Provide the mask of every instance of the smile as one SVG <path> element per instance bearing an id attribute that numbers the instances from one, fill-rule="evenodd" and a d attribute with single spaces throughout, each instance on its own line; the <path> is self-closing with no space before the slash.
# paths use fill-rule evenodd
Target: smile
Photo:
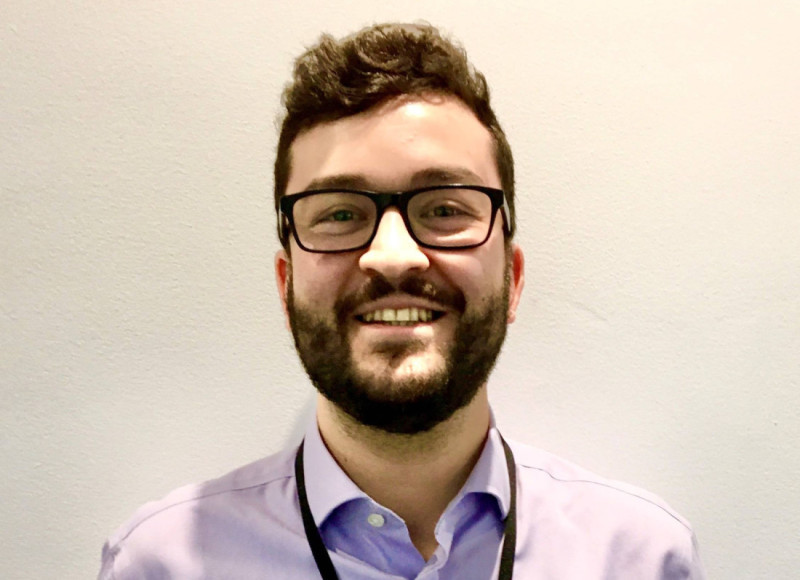
<path id="1" fill-rule="evenodd" d="M 356 317 L 361 321 L 367 323 L 385 323 L 393 325 L 412 325 L 421 322 L 431 322 L 443 316 L 445 312 L 436 311 L 429 309 L 413 307 L 396 309 L 390 308 L 378 309 Z"/>

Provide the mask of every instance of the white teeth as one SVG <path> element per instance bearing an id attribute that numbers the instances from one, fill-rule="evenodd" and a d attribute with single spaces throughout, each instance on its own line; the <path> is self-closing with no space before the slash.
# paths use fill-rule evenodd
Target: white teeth
<path id="1" fill-rule="evenodd" d="M 362 317 L 365 322 L 387 322 L 396 325 L 405 325 L 412 324 L 416 322 L 427 322 L 433 320 L 433 311 L 428 309 L 422 309 L 413 307 L 398 309 L 383 309 L 363 314 Z"/>

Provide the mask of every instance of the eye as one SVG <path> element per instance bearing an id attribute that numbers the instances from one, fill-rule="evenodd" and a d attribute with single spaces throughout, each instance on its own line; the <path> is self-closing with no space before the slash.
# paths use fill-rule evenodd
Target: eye
<path id="1" fill-rule="evenodd" d="M 319 226 L 328 225 L 326 226 L 344 225 L 350 223 L 363 222 L 369 218 L 361 208 L 349 206 L 340 206 L 338 207 L 332 207 L 319 210 L 317 214 L 313 219 L 312 223 Z"/>
<path id="2" fill-rule="evenodd" d="M 370 216 L 362 209 L 348 204 L 346 205 L 338 204 L 334 206 L 326 208 L 320 208 L 320 210 L 308 223 L 307 227 L 313 230 L 320 235 L 341 235 L 361 230 L 370 225 Z"/>
<path id="3" fill-rule="evenodd" d="M 452 217 L 463 213 L 461 210 L 453 206 L 440 205 L 433 208 L 428 212 L 431 217 Z"/>
<path id="4" fill-rule="evenodd" d="M 351 221 L 358 218 L 352 210 L 343 209 L 339 209 L 331 212 L 321 218 L 320 221 L 331 221 L 340 222 Z"/>
<path id="5" fill-rule="evenodd" d="M 474 212 L 468 207 L 456 200 L 443 200 L 436 203 L 432 203 L 427 207 L 421 208 L 417 218 L 424 220 L 446 218 L 464 218 L 473 216 Z"/>

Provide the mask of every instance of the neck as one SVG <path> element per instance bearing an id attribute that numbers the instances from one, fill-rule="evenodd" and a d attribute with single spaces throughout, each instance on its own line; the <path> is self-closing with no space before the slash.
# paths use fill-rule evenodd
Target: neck
<path id="1" fill-rule="evenodd" d="M 485 385 L 469 405 L 455 413 L 452 417 L 427 432 L 412 435 L 388 433 L 358 423 L 321 396 L 318 405 L 318 424 L 323 440 L 337 462 L 356 485 L 374 500 L 399 515 L 407 525 L 412 541 L 427 561 L 437 546 L 434 534 L 436 524 L 447 506 L 465 483 L 481 453 L 489 428 L 489 410 Z"/>

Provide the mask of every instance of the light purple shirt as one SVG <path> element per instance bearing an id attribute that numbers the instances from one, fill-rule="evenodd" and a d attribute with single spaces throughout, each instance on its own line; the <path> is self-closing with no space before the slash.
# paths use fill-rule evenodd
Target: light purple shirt
<path id="1" fill-rule="evenodd" d="M 139 509 L 131 520 L 110 537 L 104 548 L 100 580 L 165 579 L 312 579 L 320 577 L 306 540 L 300 515 L 294 470 L 295 449 L 288 449 L 205 483 L 185 487 Z M 693 533 L 687 523 L 658 498 L 632 486 L 602 479 L 553 455 L 530 447 L 511 442 L 517 473 L 517 538 L 514 579 L 637 580 L 704 579 Z M 415 579 L 424 580 L 488 580 L 497 576 L 502 539 L 502 521 L 507 514 L 510 494 L 505 457 L 497 430 L 492 426 L 484 449 L 466 484 L 446 509 L 435 529 L 439 547 L 426 563 L 411 543 L 405 523 L 393 512 L 370 499 L 346 475 L 331 456 L 313 424 L 306 434 L 304 452 L 306 483 L 311 510 L 341 580 Z"/>

